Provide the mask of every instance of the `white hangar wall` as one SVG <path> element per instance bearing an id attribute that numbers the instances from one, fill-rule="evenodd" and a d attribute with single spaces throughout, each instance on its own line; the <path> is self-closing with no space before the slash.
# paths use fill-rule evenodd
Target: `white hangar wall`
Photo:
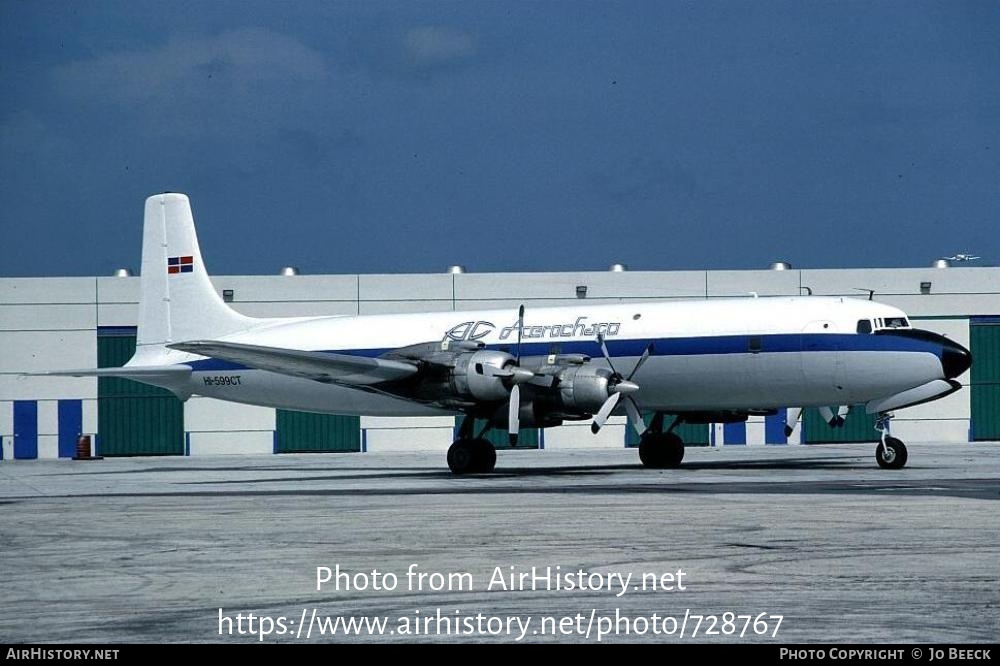
<path id="1" fill-rule="evenodd" d="M 903 308 L 919 327 L 940 332 L 967 346 L 970 339 L 970 318 L 1000 316 L 1000 268 L 626 272 L 271 276 L 220 276 L 212 278 L 219 292 L 232 291 L 232 307 L 252 316 L 342 315 L 495 308 L 579 303 L 581 287 L 587 301 L 600 303 L 683 298 L 709 298 L 757 294 L 761 296 L 808 294 L 859 297 L 859 288 L 875 289 L 877 300 Z M 71 455 L 77 433 L 97 434 L 97 380 L 18 376 L 20 372 L 97 366 L 97 331 L 136 326 L 140 283 L 137 277 L 92 277 L 88 278 L 0 278 L 0 449 L 5 460 L 14 457 L 15 419 L 24 438 L 35 437 L 38 458 Z M 276 450 L 276 417 L 274 409 L 236 405 L 195 396 L 184 408 L 185 454 L 264 453 Z M 971 391 L 964 390 L 942 400 L 898 412 L 893 432 L 907 441 L 969 441 Z M 429 449 L 445 451 L 453 437 L 453 421 L 448 418 L 401 419 L 361 417 L 361 448 L 370 451 Z M 548 448 L 624 446 L 625 420 L 617 418 L 595 438 L 583 422 L 541 433 L 539 444 Z M 710 442 L 764 444 L 767 426 L 762 418 L 753 418 L 741 428 L 708 427 Z M 968 373 L 959 379 L 968 387 Z"/>

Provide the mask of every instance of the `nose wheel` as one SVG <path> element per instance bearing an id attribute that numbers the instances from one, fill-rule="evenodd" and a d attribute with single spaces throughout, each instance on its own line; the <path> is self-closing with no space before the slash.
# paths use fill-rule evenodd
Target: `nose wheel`
<path id="1" fill-rule="evenodd" d="M 906 447 L 902 441 L 891 436 L 887 436 L 877 445 L 875 453 L 877 464 L 884 469 L 900 469 L 904 467 L 907 461 L 908 456 Z"/>
<path id="2" fill-rule="evenodd" d="M 879 416 L 876 423 L 876 429 L 881 432 L 881 441 L 876 445 L 875 456 L 877 464 L 884 469 L 901 469 L 906 465 L 908 454 L 905 444 L 899 439 L 889 435 L 889 423 L 892 417 L 891 413 L 886 413 Z"/>

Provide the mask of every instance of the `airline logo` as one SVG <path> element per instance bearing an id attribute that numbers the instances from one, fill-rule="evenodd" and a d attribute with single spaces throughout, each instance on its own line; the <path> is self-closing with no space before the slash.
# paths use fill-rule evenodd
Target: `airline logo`
<path id="1" fill-rule="evenodd" d="M 167 264 L 168 274 L 187 273 L 193 272 L 193 256 L 180 256 L 178 257 L 168 257 Z"/>
<path id="2" fill-rule="evenodd" d="M 621 326 L 621 322 L 588 322 L 588 316 L 579 316 L 571 323 L 548 324 L 539 326 L 531 325 L 523 326 L 522 337 L 526 339 L 535 338 L 593 337 L 600 334 L 606 337 L 618 336 Z M 453 341 L 477 341 L 493 333 L 498 328 L 490 321 L 467 321 L 452 327 L 444 334 Z M 500 328 L 499 333 L 499 340 L 516 339 L 519 326 L 515 324 Z"/>

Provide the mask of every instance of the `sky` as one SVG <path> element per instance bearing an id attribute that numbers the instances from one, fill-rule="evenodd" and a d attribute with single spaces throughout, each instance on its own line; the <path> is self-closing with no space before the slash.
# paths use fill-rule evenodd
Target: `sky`
<path id="1" fill-rule="evenodd" d="M 287 264 L 312 274 L 440 272 L 458 262 L 474 272 L 600 270 L 617 261 L 637 270 L 762 268 L 779 259 L 802 268 L 927 266 L 936 258 L 962 252 L 984 257 L 973 265 L 1000 265 L 1000 2 L 762 0 L 618 2 L 474 0 L 464 2 L 142 1 L 0 0 L 0 276 L 108 275 L 120 265 L 138 270 L 144 198 L 166 190 L 190 195 L 206 265 L 215 274 L 273 274 Z"/>

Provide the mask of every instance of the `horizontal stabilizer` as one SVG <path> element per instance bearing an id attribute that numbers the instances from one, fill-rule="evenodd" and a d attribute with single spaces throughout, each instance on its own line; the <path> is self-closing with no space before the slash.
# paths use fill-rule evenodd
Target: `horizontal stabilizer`
<path id="1" fill-rule="evenodd" d="M 935 400 L 950 394 L 960 389 L 962 384 L 954 380 L 935 380 L 922 385 L 885 398 L 870 401 L 866 405 L 866 412 L 870 414 L 887 412 L 892 410 L 916 405 Z"/>
<path id="2" fill-rule="evenodd" d="M 170 365 L 166 366 L 148 366 L 76 369 L 23 373 L 28 376 L 57 376 L 80 377 L 112 377 L 130 379 L 141 381 L 161 377 L 165 379 L 182 379 L 191 373 L 191 368 L 184 365 Z"/>
<path id="3" fill-rule="evenodd" d="M 326 352 L 286 349 L 219 341 L 191 341 L 166 345 L 168 348 L 239 364 L 248 367 L 328 383 L 338 383 L 354 385 L 368 385 L 405 378 L 417 372 L 417 365 L 386 359 L 364 357 Z"/>
<path id="4" fill-rule="evenodd" d="M 148 366 L 132 366 L 105 368 L 73 369 L 28 373 L 24 375 L 35 376 L 74 377 L 106 377 L 128 379 L 160 387 L 169 390 L 179 399 L 183 401 L 188 399 L 191 395 L 189 379 L 192 369 L 185 365 L 150 365 Z"/>

